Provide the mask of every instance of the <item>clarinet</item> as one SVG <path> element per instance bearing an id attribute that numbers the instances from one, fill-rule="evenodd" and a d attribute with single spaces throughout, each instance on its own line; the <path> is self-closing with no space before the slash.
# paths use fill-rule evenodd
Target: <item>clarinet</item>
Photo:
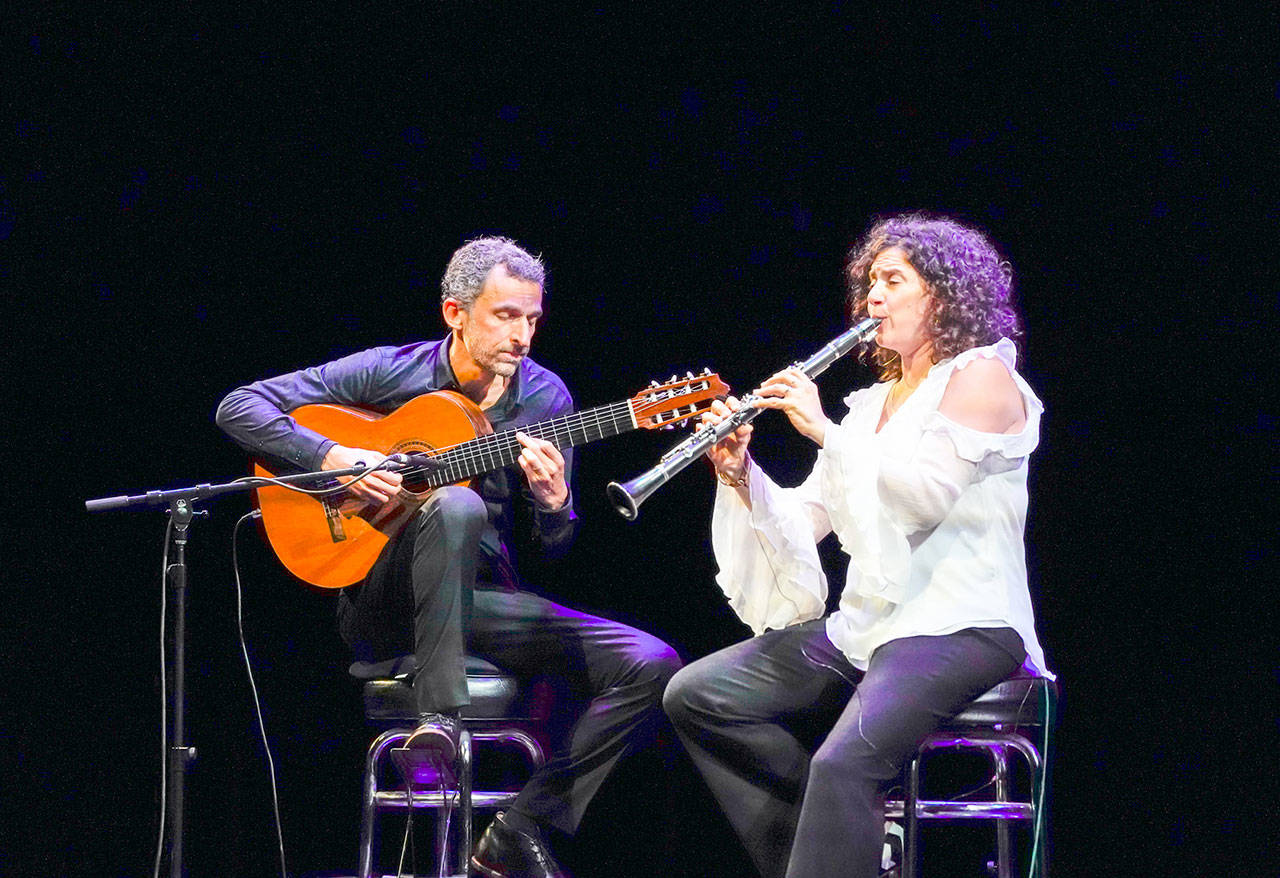
<path id="1" fill-rule="evenodd" d="M 611 482 L 607 485 L 607 493 L 616 510 L 628 521 L 638 518 L 639 507 L 650 495 L 688 465 L 740 427 L 752 421 L 764 409 L 758 408 L 759 396 L 749 394 L 742 399 L 739 408 L 717 424 L 704 426 L 665 453 L 652 469 L 625 483 Z M 870 338 L 882 320 L 868 317 L 838 336 L 806 360 L 792 365 L 812 380 L 823 373 L 836 361 Z"/>

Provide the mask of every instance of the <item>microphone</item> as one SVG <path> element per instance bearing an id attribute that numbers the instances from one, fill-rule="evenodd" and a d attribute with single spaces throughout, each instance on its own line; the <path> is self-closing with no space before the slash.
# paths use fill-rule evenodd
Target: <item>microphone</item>
<path id="1" fill-rule="evenodd" d="M 438 469 L 447 465 L 432 455 L 421 453 L 397 453 L 386 456 L 385 462 L 395 464 L 395 469 L 412 468 Z"/>

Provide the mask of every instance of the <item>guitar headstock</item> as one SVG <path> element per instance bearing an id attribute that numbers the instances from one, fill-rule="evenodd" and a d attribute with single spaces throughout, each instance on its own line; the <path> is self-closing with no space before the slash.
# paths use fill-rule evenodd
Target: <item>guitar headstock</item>
<path id="1" fill-rule="evenodd" d="M 665 428 L 700 414 L 709 409 L 713 400 L 726 396 L 730 389 L 715 373 L 705 370 L 699 375 L 687 374 L 685 378 L 678 379 L 674 376 L 662 385 L 654 381 L 649 387 L 633 396 L 629 402 L 638 427 L 649 429 Z"/>

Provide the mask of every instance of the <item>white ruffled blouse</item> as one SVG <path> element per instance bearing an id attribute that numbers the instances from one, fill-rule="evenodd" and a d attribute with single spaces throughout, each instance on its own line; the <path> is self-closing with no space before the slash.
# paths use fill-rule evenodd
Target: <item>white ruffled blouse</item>
<path id="1" fill-rule="evenodd" d="M 882 382 L 847 396 L 848 415 L 828 429 L 814 469 L 799 488 L 780 488 L 753 461 L 748 478 L 750 507 L 730 487 L 718 487 L 712 522 L 712 544 L 719 568 L 717 580 L 736 612 L 756 633 L 819 618 L 825 610 L 827 585 L 816 544 L 833 530 L 851 561 L 838 610 L 827 619 L 827 635 L 855 666 L 865 669 L 870 655 L 881 644 L 901 637 L 945 634 L 971 627 L 1011 627 L 1023 638 L 1030 672 L 1050 677 L 1035 631 L 1025 564 L 1024 534 L 1027 506 L 1027 458 L 1038 443 L 1041 402 L 1015 369 L 1016 349 L 1009 339 L 971 350 L 937 364 L 877 434 L 876 430 L 890 385 Z M 1008 368 L 1025 401 L 1026 423 L 1016 434 L 985 434 L 949 420 L 937 410 L 951 375 L 979 357 L 999 359 Z"/>

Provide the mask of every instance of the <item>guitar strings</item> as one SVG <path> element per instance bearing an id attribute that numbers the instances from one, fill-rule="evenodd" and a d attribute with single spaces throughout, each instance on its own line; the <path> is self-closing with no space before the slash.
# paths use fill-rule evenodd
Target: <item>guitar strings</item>
<path id="1" fill-rule="evenodd" d="M 575 413 L 541 422 L 516 429 L 533 435 L 536 428 L 544 428 L 554 424 L 558 421 L 563 421 L 568 429 L 572 432 L 572 428 L 568 424 L 569 420 L 573 418 L 584 420 L 588 415 L 595 416 L 598 424 L 603 419 L 600 413 L 610 410 L 626 409 L 629 402 L 623 402 Z M 510 430 L 460 442 L 453 445 L 442 446 L 434 451 L 435 456 L 442 456 L 475 443 L 480 443 L 510 434 L 514 434 L 515 430 Z M 616 422 L 620 411 L 610 412 L 610 419 Z M 537 432 L 546 433 L 544 429 Z"/>
<path id="2" fill-rule="evenodd" d="M 481 464 L 486 468 L 496 468 L 508 465 L 515 461 L 522 447 L 515 436 L 516 430 L 508 430 L 437 449 L 430 454 L 439 464 L 405 469 L 401 472 L 408 475 L 429 474 L 435 486 L 462 480 L 468 475 L 469 464 Z M 519 428 L 519 432 L 553 442 L 558 448 L 573 444 L 575 433 L 587 442 L 594 432 L 600 438 L 618 434 L 633 425 L 628 401 L 568 415 Z"/>
<path id="3" fill-rule="evenodd" d="M 427 474 L 429 488 L 461 481 L 477 473 L 472 471 L 477 463 L 485 470 L 508 466 L 517 459 L 522 447 L 515 435 L 517 430 L 508 430 L 438 448 L 428 453 L 433 459 L 433 465 L 407 467 L 399 470 L 402 475 L 412 477 Z M 635 426 L 642 417 L 655 410 L 670 410 L 670 397 L 638 401 L 631 399 L 516 428 L 536 438 L 549 440 L 558 448 L 574 445 L 575 429 L 586 443 L 593 432 L 604 438 L 616 435 Z M 267 476 L 247 476 L 234 481 L 262 486 L 276 485 L 296 492 L 321 496 L 342 492 L 387 465 L 384 461 L 370 466 L 348 482 L 320 488 L 307 488 Z M 691 409 L 687 417 L 698 413 L 697 401 L 690 403 Z"/>
<path id="4" fill-rule="evenodd" d="M 564 416 L 524 427 L 519 430 L 537 438 L 550 439 L 558 448 L 573 444 L 575 430 L 579 431 L 584 442 L 591 438 L 587 425 L 593 426 L 599 438 L 615 435 L 630 427 L 652 411 L 671 410 L 669 397 L 637 401 L 630 400 Z M 400 472 L 410 476 L 428 473 L 439 477 L 427 480 L 437 486 L 460 480 L 470 475 L 467 464 L 479 463 L 491 468 L 509 465 L 518 457 L 521 447 L 515 437 L 515 429 L 435 449 L 430 455 L 441 463 L 435 465 L 409 468 Z M 685 417 L 699 413 L 698 400 L 690 402 L 690 411 Z M 614 432 L 606 433 L 604 426 L 611 427 Z"/>

